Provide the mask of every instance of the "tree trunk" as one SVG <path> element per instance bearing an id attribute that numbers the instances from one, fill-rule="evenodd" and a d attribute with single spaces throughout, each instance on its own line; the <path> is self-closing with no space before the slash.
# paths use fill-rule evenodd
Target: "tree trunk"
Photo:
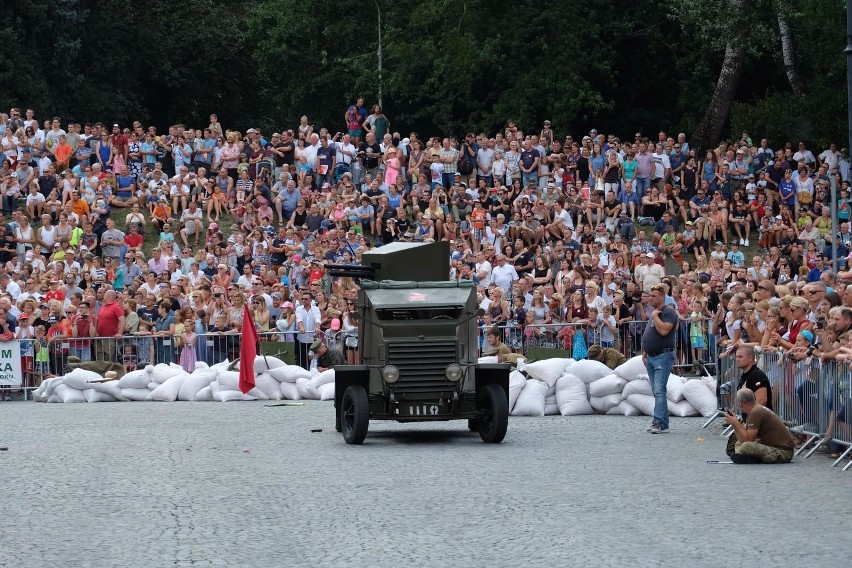
<path id="1" fill-rule="evenodd" d="M 793 42 L 792 31 L 783 13 L 783 3 L 779 2 L 777 8 L 777 18 L 781 44 L 784 70 L 793 92 L 797 97 L 805 97 L 805 88 L 798 71 L 795 60 L 795 47 Z"/>
<path id="2" fill-rule="evenodd" d="M 692 136 L 690 143 L 690 148 L 695 148 L 702 152 L 715 147 L 719 141 L 741 77 L 745 54 L 745 50 L 742 40 L 743 30 L 739 27 L 734 27 L 735 31 L 726 44 L 724 59 L 713 95 L 709 105 L 701 121 Z M 742 11 L 744 0 L 729 0 L 730 10 L 730 17 L 736 21 Z"/>

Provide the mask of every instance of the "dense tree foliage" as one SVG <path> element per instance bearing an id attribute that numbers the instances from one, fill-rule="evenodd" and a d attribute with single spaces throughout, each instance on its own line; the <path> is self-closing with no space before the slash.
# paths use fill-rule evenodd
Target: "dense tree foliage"
<path id="1" fill-rule="evenodd" d="M 547 3 L 525 0 L 352 1 L 348 0 L 185 0 L 178 5 L 164 0 L 9 0 L 0 26 L 0 107 L 33 106 L 42 118 L 54 114 L 83 121 L 140 119 L 162 126 L 178 122 L 203 123 L 209 112 L 217 112 L 224 123 L 240 127 L 294 124 L 303 113 L 314 122 L 343 128 L 343 110 L 360 95 L 375 103 L 380 87 L 384 106 L 395 128 L 449 133 L 469 129 L 495 130 L 510 117 L 526 128 L 551 118 L 557 131 L 581 132 L 591 127 L 625 134 L 629 131 L 682 130 L 711 140 L 744 130 L 772 137 L 846 141 L 844 0 L 648 0 L 625 9 L 622 4 L 565 0 Z M 377 10 L 382 10 L 383 60 L 381 87 L 377 67 Z"/>

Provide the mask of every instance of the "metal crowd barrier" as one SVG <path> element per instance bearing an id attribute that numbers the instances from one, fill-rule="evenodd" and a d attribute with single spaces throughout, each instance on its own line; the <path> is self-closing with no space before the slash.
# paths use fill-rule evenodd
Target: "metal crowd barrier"
<path id="1" fill-rule="evenodd" d="M 561 349 L 573 352 L 575 337 L 578 333 L 582 335 L 586 348 L 592 345 L 616 348 L 629 358 L 642 352 L 641 339 L 648 320 L 633 320 L 618 324 L 611 342 L 604 341 L 605 333 L 602 326 L 593 326 L 582 323 L 537 324 L 519 325 L 510 323 L 496 326 L 500 331 L 501 341 L 515 352 L 526 355 L 530 347 L 539 347 Z M 698 343 L 705 346 L 699 349 L 692 347 L 688 323 L 681 323 L 676 329 L 676 359 L 675 368 L 697 368 L 704 374 L 714 375 L 716 363 L 715 343 L 707 330 L 703 331 Z M 482 325 L 480 329 L 479 343 L 481 354 L 485 341 L 484 336 L 486 331 L 494 326 Z"/>

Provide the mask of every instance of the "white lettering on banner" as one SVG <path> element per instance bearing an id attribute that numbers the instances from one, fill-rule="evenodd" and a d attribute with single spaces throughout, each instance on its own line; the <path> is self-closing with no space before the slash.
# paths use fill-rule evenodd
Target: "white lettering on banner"
<path id="1" fill-rule="evenodd" d="M 21 385 L 22 376 L 20 346 L 19 341 L 0 342 L 0 385 L 7 386 L 17 386 Z"/>

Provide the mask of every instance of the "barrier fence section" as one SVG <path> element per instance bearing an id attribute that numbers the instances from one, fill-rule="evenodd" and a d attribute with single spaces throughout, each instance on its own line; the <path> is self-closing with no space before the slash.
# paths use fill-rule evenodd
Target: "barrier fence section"
<path id="1" fill-rule="evenodd" d="M 146 333 L 113 337 L 57 338 L 49 340 L 45 338 L 18 339 L 0 343 L 8 345 L 16 343 L 20 351 L 20 383 L 0 387 L 2 394 L 23 390 L 26 399 L 29 391 L 36 389 L 45 378 L 65 374 L 68 369 L 69 357 L 77 357 L 81 362 L 106 361 L 119 363 L 128 371 L 161 363 L 174 363 L 193 368 L 193 362 L 200 361 L 209 365 L 226 360 L 234 360 L 239 357 L 242 336 L 239 330 L 224 330 L 220 332 L 212 331 L 196 335 L 192 345 L 188 345 L 180 335 Z M 296 363 L 296 330 L 282 331 L 259 331 L 259 354 L 276 356 L 291 364 Z M 330 347 L 344 351 L 348 363 L 357 364 L 357 336 L 349 332 L 329 330 L 310 335 Z M 308 345 L 304 344 L 302 349 L 307 355 Z"/>
<path id="2" fill-rule="evenodd" d="M 614 348 L 629 358 L 642 352 L 641 345 L 642 336 L 648 320 L 631 320 L 616 324 L 614 331 L 603 325 L 594 325 L 574 322 L 550 324 L 538 323 L 520 325 L 516 324 L 503 324 L 495 327 L 500 330 L 500 340 L 514 352 L 526 355 L 530 347 L 540 347 L 566 350 L 580 355 L 592 345 Z M 691 328 L 691 322 L 682 322 L 675 328 L 676 338 L 676 368 L 704 366 L 712 376 L 716 360 L 715 339 L 707 331 L 706 322 L 698 322 L 697 328 Z M 496 326 L 481 325 L 479 339 L 480 353 L 487 352 L 488 348 L 485 343 L 485 333 Z"/>
<path id="3" fill-rule="evenodd" d="M 852 458 L 852 430 L 849 423 L 852 398 L 852 363 L 832 360 L 820 361 L 816 356 L 797 359 L 783 353 L 772 351 L 762 351 L 757 356 L 757 365 L 768 377 L 772 392 L 772 407 L 800 443 L 795 454 L 807 458 L 821 449 L 837 456 L 831 467 L 837 466 L 847 458 Z M 734 352 L 719 356 L 718 396 L 722 407 L 731 409 L 737 416 L 742 414 L 736 400 L 736 392 L 740 387 L 742 372 L 735 364 Z M 844 471 L 852 467 L 852 459 L 845 465 Z M 729 426 L 723 433 L 728 434 L 732 430 Z M 705 423 L 706 427 L 715 417 Z"/>

